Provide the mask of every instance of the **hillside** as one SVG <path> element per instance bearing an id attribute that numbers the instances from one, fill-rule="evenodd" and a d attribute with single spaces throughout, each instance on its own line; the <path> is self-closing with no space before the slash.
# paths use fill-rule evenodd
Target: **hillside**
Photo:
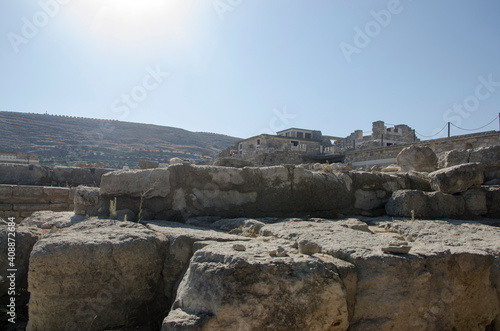
<path id="1" fill-rule="evenodd" d="M 134 167 L 140 159 L 154 160 L 165 164 L 173 157 L 190 158 L 199 161 L 207 161 L 226 148 L 234 144 L 239 138 L 218 134 L 193 132 L 177 128 L 125 122 L 40 114 L 10 112 L 0 111 L 0 151 L 37 153 L 41 164 L 50 166 L 59 165 L 71 165 L 76 161 L 103 162 L 105 167 L 120 168 L 125 165 Z"/>

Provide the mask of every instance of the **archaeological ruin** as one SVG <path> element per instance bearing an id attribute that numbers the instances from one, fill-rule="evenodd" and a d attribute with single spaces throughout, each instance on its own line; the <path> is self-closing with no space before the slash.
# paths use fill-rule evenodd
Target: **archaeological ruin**
<path id="1" fill-rule="evenodd" d="M 30 330 L 441 330 L 500 330 L 500 134 L 492 132 L 432 141 L 396 142 L 384 126 L 384 146 L 377 146 L 383 137 L 351 137 L 334 140 L 314 130 L 288 129 L 275 136 L 257 136 L 237 144 L 238 155 L 254 155 L 247 159 L 230 156 L 216 161 L 216 165 L 199 165 L 177 158 L 167 165 L 144 161 L 141 169 L 124 170 L 78 167 L 46 167 L 36 164 L 0 164 L 0 242 L 7 243 L 15 232 L 15 303 L 12 307 L 12 271 L 0 269 L 0 306 L 7 312 L 0 321 L 0 327 L 13 326 L 7 321 L 15 306 L 16 328 Z M 343 161 L 328 163 L 299 154 L 303 151 L 327 154 L 338 147 L 343 149 Z M 254 166 L 266 147 L 280 153 L 266 156 L 304 162 Z M 0 245 L 0 265 L 9 265 L 9 245 Z M 392 128 L 391 133 L 412 132 L 409 127 Z M 348 149 L 353 140 L 359 149 Z"/>

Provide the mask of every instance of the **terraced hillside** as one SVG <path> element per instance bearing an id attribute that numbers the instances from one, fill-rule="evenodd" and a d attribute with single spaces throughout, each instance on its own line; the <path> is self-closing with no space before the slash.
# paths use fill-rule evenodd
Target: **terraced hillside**
<path id="1" fill-rule="evenodd" d="M 71 165 L 76 161 L 103 162 L 105 167 L 120 168 L 125 165 L 135 167 L 140 159 L 154 160 L 164 164 L 172 157 L 190 158 L 199 161 L 207 161 L 229 146 L 233 145 L 238 138 L 217 134 L 210 133 L 192 132 L 177 128 L 125 122 L 40 114 L 10 112 L 0 111 L 0 151 L 37 153 L 41 164 L 50 166 L 59 165 Z"/>

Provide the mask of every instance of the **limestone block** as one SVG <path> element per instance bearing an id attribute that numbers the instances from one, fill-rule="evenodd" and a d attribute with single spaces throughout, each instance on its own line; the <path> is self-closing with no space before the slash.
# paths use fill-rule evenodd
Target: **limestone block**
<path id="1" fill-rule="evenodd" d="M 486 194 L 486 192 L 480 188 L 474 188 L 466 191 L 463 195 L 465 201 L 466 213 L 475 216 L 485 216 L 488 212 Z"/>
<path id="2" fill-rule="evenodd" d="M 29 294 L 27 290 L 28 286 L 27 280 L 29 257 L 34 244 L 44 235 L 41 230 L 24 226 L 16 226 L 15 237 L 10 236 L 15 240 L 15 260 L 14 260 L 16 272 L 16 313 L 20 316 L 27 316 L 27 305 L 29 298 Z M 0 265 L 3 266 L 0 270 L 0 306 L 5 307 L 9 303 L 10 297 L 8 293 L 9 284 L 7 266 L 9 266 L 8 253 L 8 232 L 7 224 L 0 224 Z"/>
<path id="3" fill-rule="evenodd" d="M 433 150 L 428 147 L 424 146 L 419 146 L 414 145 L 405 148 L 397 155 L 397 163 L 403 172 L 407 172 L 412 170 L 419 172 L 431 172 L 436 170 L 437 162 L 438 160 Z"/>
<path id="4" fill-rule="evenodd" d="M 102 176 L 100 190 L 101 188 L 101 195 L 111 197 L 127 196 L 130 197 L 141 197 L 141 194 L 144 198 L 159 197 L 167 197 L 170 193 L 170 173 L 169 168 L 157 168 L 159 169 L 145 170 L 117 171 L 108 173 Z"/>
<path id="5" fill-rule="evenodd" d="M 17 202 L 21 202 L 42 203 L 47 202 L 44 200 L 43 187 L 41 186 L 13 186 L 12 190 L 13 192 L 13 199 Z"/>
<path id="6" fill-rule="evenodd" d="M 384 213 L 384 206 L 394 191 L 409 188 L 410 182 L 408 178 L 400 176 L 384 173 L 376 173 L 360 171 L 352 171 L 350 175 L 352 179 L 352 187 L 354 191 L 354 207 L 368 216 L 374 213 L 379 214 Z"/>
<path id="7" fill-rule="evenodd" d="M 54 227 L 59 229 L 68 227 L 79 223 L 87 220 L 86 216 L 76 215 L 72 212 L 68 211 L 59 212 L 51 211 L 35 211 L 30 216 L 23 220 L 21 224 L 32 227 L 37 227 L 41 229 L 51 229 Z"/>
<path id="8" fill-rule="evenodd" d="M 500 145 L 494 146 L 484 147 L 472 150 L 470 156 L 470 162 L 478 162 L 482 164 L 484 168 L 495 167 L 500 166 Z"/>
<path id="9" fill-rule="evenodd" d="M 464 192 L 471 187 L 480 185 L 484 183 L 483 167 L 478 163 L 468 163 L 447 168 L 436 171 L 429 174 L 431 182 L 431 187 L 436 191 L 453 194 L 456 193 Z"/>
<path id="10" fill-rule="evenodd" d="M 494 283 L 498 284 L 498 272 L 491 273 L 493 261 L 500 251 L 500 244 L 498 240 L 500 228 L 460 221 L 453 223 L 442 221 L 420 220 L 413 222 L 391 222 L 390 232 L 372 233 L 344 227 L 337 221 L 319 221 L 313 222 L 286 222 L 267 225 L 262 230 L 281 240 L 299 241 L 306 239 L 319 245 L 323 253 L 348 262 L 353 265 L 351 271 L 356 273 L 355 287 L 348 287 L 353 281 L 347 282 L 337 266 L 347 292 L 354 298 L 353 314 L 349 321 L 349 330 L 479 330 L 487 329 L 499 313 L 499 303 Z M 382 248 L 393 242 L 399 237 L 410 237 L 414 238 L 408 255 L 383 254 Z"/>
<path id="11" fill-rule="evenodd" d="M 184 277 L 180 284 L 172 311 L 164 320 L 162 330 L 172 330 L 183 326 L 187 323 L 199 330 L 236 330 L 240 329 L 255 330 L 346 330 L 348 326 L 348 309 L 345 289 L 333 263 L 305 255 L 282 257 L 271 257 L 264 246 L 258 243 L 245 243 L 246 251 L 232 250 L 232 243 L 217 243 L 204 247 L 196 252 Z"/>
<path id="12" fill-rule="evenodd" d="M 46 202 L 55 204 L 58 203 L 68 203 L 72 202 L 69 197 L 70 192 L 70 188 L 52 187 L 43 187 L 43 193 L 44 199 Z"/>
<path id="13" fill-rule="evenodd" d="M 440 192 L 426 192 L 415 190 L 401 190 L 393 193 L 392 197 L 388 201 L 385 207 L 388 216 L 412 217 L 412 210 L 415 217 L 440 218 L 446 217 L 453 218 L 463 218 L 465 210 L 465 202 L 463 196 L 456 196 Z"/>
<path id="14" fill-rule="evenodd" d="M 46 167 L 38 165 L 10 164 L 0 164 L 0 184 L 27 185 L 50 185 L 51 180 L 50 169 Z"/>
<path id="15" fill-rule="evenodd" d="M 446 168 L 458 165 L 463 164 L 469 163 L 469 159 L 470 151 L 468 150 L 450 150 L 452 151 L 447 151 L 440 154 L 438 161 L 438 167 L 441 168 Z"/>
<path id="16" fill-rule="evenodd" d="M 204 229 L 197 227 L 173 222 L 163 221 L 147 221 L 143 223 L 146 224 L 147 228 L 163 234 L 167 238 L 169 242 L 168 254 L 162 269 L 164 281 L 165 296 L 171 304 L 175 297 L 175 286 L 181 274 L 187 267 L 194 251 L 193 246 L 195 242 L 210 241 L 241 241 L 242 237 Z"/>
<path id="17" fill-rule="evenodd" d="M 98 187 L 101 182 L 101 178 L 103 174 L 114 171 L 110 169 L 94 168 L 90 168 L 68 167 L 57 166 L 52 169 L 52 179 L 56 185 L 64 187 L 75 187 L 81 185 L 93 186 Z"/>
<path id="18" fill-rule="evenodd" d="M 165 237 L 137 223 L 92 219 L 49 235 L 36 243 L 31 254 L 28 274 L 30 297 L 28 331 L 39 330 L 87 330 L 91 326 L 95 330 L 114 329 L 126 325 L 131 328 L 135 326 L 144 328 L 149 325 L 156 325 L 164 317 L 163 312 L 168 309 L 163 296 L 163 283 L 161 272 L 168 242 Z"/>
<path id="19" fill-rule="evenodd" d="M 78 186 L 75 191 L 74 204 L 74 210 L 75 214 L 80 215 L 87 215 L 92 216 L 107 215 L 109 207 L 109 201 L 107 205 L 105 200 L 101 198 L 99 188 L 83 186 Z"/>
<path id="20" fill-rule="evenodd" d="M 500 185 L 497 185 L 493 186 L 483 186 L 482 188 L 483 190 L 486 194 L 486 200 L 488 212 L 488 217 L 495 218 L 499 218 L 500 216 Z"/>
<path id="21" fill-rule="evenodd" d="M 0 201 L 5 202 L 10 202 L 12 198 L 12 196 L 13 186 L 9 185 L 0 185 Z"/>

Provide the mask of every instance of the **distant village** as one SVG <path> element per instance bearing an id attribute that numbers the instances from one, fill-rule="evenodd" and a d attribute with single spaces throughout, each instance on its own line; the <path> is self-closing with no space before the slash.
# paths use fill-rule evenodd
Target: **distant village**
<path id="1" fill-rule="evenodd" d="M 363 130 L 357 130 L 344 138 L 333 136 L 323 135 L 321 131 L 296 128 L 291 128 L 277 132 L 276 135 L 263 134 L 238 141 L 228 152 L 227 156 L 251 161 L 260 164 L 278 164 L 282 163 L 297 164 L 305 162 L 342 162 L 345 152 L 392 146 L 404 145 L 420 141 L 415 134 L 415 130 L 405 124 L 387 127 L 383 121 L 372 122 L 372 131 L 370 135 L 363 135 Z"/>
<path id="2" fill-rule="evenodd" d="M 428 146 L 438 154 L 454 149 L 463 150 L 497 144 L 499 131 L 491 131 L 431 140 L 422 141 L 416 137 L 415 130 L 405 124 L 386 126 L 384 121 L 374 121 L 372 125 L 371 133 L 366 136 L 362 130 L 356 130 L 346 137 L 341 137 L 325 135 L 319 130 L 296 128 L 290 128 L 277 132 L 276 135 L 263 134 L 240 140 L 220 153 L 212 163 L 216 165 L 235 166 L 266 166 L 286 164 L 337 163 L 344 163 L 356 168 L 384 167 L 396 163 L 396 157 L 400 150 L 406 146 L 413 144 L 419 144 Z M 37 154 L 0 152 L 0 163 L 39 164 L 39 159 Z M 144 169 L 169 166 L 168 164 L 160 163 L 155 160 L 140 160 L 137 169 Z M 85 161 L 76 161 L 72 166 L 83 168 L 104 168 L 103 163 L 89 163 Z M 191 159 L 183 162 L 198 163 Z M 208 164 L 205 159 L 202 164 Z M 128 165 L 122 168 L 128 170 Z"/>

